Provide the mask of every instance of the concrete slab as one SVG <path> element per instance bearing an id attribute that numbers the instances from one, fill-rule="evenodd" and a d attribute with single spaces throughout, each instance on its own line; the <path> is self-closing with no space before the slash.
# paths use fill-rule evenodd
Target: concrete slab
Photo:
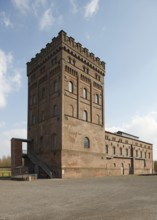
<path id="1" fill-rule="evenodd" d="M 157 176 L 118 176 L 116 177 L 108 177 L 72 180 L 60 179 L 55 179 L 32 181 L 29 182 L 25 181 L 21 182 L 17 181 L 5 180 L 0 180 L 0 220 L 36 220 L 34 219 L 43 220 L 99 220 L 118 220 L 116 219 L 125 220 L 157 220 Z"/>

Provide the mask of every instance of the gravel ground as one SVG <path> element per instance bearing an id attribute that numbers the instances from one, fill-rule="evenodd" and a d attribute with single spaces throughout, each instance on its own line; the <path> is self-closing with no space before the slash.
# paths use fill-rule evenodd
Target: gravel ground
<path id="1" fill-rule="evenodd" d="M 25 181 L 0 180 L 0 220 L 68 220 L 120 220 L 157 220 L 157 176 L 122 176 L 118 177 L 107 177 L 71 180 L 57 179 L 45 180 Z"/>

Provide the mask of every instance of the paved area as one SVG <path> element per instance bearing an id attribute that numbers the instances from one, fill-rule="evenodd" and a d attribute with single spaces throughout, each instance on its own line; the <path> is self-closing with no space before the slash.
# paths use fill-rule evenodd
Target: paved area
<path id="1" fill-rule="evenodd" d="M 63 180 L 59 179 L 47 180 L 40 180 L 28 182 L 26 181 L 22 182 L 18 181 L 0 180 L 0 220 L 52 220 L 120 220 L 157 220 L 157 176 L 123 176 L 119 177 L 111 177 L 95 178 L 72 180 Z"/>

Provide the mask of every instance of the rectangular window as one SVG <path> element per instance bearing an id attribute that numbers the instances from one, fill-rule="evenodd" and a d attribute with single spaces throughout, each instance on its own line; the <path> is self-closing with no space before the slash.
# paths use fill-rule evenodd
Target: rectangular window
<path id="1" fill-rule="evenodd" d="M 142 158 L 142 150 L 140 153 L 140 157 Z"/>
<path id="2" fill-rule="evenodd" d="M 32 124 L 35 124 L 36 122 L 36 116 L 34 114 L 32 117 Z"/>
<path id="3" fill-rule="evenodd" d="M 106 154 L 108 154 L 108 145 L 106 145 Z"/>
<path id="4" fill-rule="evenodd" d="M 45 88 L 42 88 L 42 95 L 41 93 L 42 100 L 45 96 Z"/>
<path id="5" fill-rule="evenodd" d="M 41 121 L 45 120 L 45 112 L 43 111 L 41 111 Z"/>
<path id="6" fill-rule="evenodd" d="M 112 141 L 116 141 L 116 138 L 114 137 L 112 137 Z"/>
<path id="7" fill-rule="evenodd" d="M 114 145 L 113 147 L 113 155 L 117 154 L 116 153 L 116 149 Z"/>
<path id="8" fill-rule="evenodd" d="M 56 116 L 57 114 L 57 105 L 54 105 L 53 108 L 53 116 Z"/>
<path id="9" fill-rule="evenodd" d="M 36 104 L 37 100 L 36 99 L 36 95 L 33 95 L 33 101 L 32 99 L 33 104 Z"/>
<path id="10" fill-rule="evenodd" d="M 105 139 L 108 140 L 108 136 L 106 135 L 105 134 Z"/>
<path id="11" fill-rule="evenodd" d="M 150 160 L 151 156 L 150 151 L 148 154 L 148 157 Z"/>
<path id="12" fill-rule="evenodd" d="M 122 148 L 120 148 L 120 155 L 122 155 Z"/>
<path id="13" fill-rule="evenodd" d="M 126 156 L 128 156 L 128 149 L 126 149 Z"/>

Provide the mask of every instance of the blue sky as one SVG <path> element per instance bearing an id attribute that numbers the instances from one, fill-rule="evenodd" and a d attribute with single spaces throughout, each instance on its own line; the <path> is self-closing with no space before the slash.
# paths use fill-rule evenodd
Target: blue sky
<path id="1" fill-rule="evenodd" d="M 107 130 L 113 131 L 122 130 L 140 137 L 140 139 L 154 144 L 154 159 L 157 159 L 157 102 L 155 97 L 157 93 L 157 12 L 157 0 L 0 0 L 0 137 L 1 141 L 0 146 L 0 157 L 10 154 L 10 141 L 11 137 L 26 137 L 27 123 L 27 88 L 26 63 L 49 42 L 62 29 L 68 33 L 68 35 L 73 37 L 85 47 L 106 62 L 105 91 L 105 125 Z"/>

